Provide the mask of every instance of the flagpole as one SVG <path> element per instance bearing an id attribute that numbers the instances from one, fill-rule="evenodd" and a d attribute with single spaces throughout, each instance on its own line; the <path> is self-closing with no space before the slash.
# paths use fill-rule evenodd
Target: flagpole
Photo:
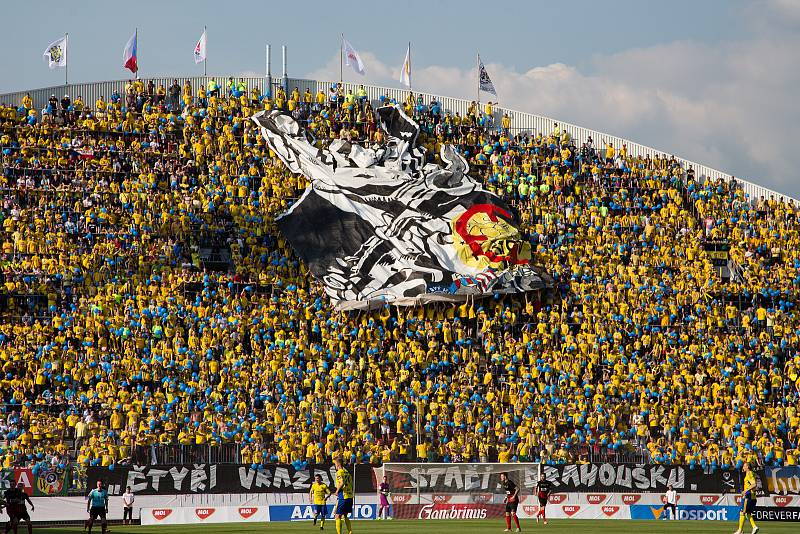
<path id="1" fill-rule="evenodd" d="M 342 32 L 341 36 L 340 53 L 340 84 L 344 83 L 343 82 L 343 57 L 344 53 L 343 49 L 344 43 L 344 37 Z"/>
<path id="2" fill-rule="evenodd" d="M 409 89 L 412 93 L 413 92 L 413 88 L 411 74 L 411 43 L 409 40 L 408 49 L 408 57 L 409 55 L 408 64 L 408 71 L 409 85 Z"/>
<path id="3" fill-rule="evenodd" d="M 135 33 L 136 55 L 136 65 L 137 69 L 135 75 L 135 79 L 139 79 L 139 62 L 138 41 L 138 27 L 136 27 L 135 29 Z"/>
<path id="4" fill-rule="evenodd" d="M 477 82 L 477 95 L 475 115 L 475 119 L 476 123 L 477 123 L 480 106 L 480 63 L 479 52 L 477 52 L 476 55 Z"/>
<path id="5" fill-rule="evenodd" d="M 69 62 L 68 55 L 68 32 L 66 32 L 65 35 L 65 47 L 64 45 L 65 53 L 65 86 L 69 85 L 68 84 L 68 60 Z"/>
<path id="6" fill-rule="evenodd" d="M 205 24 L 204 27 L 203 37 L 205 41 L 204 46 L 205 50 L 204 51 L 204 77 L 208 76 L 207 75 L 207 35 L 206 31 L 207 31 Z"/>

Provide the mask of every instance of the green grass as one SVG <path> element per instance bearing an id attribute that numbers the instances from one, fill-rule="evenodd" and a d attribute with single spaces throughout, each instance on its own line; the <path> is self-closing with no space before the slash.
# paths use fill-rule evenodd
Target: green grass
<path id="1" fill-rule="evenodd" d="M 623 520 L 557 520 L 550 520 L 548 525 L 537 524 L 532 520 L 521 520 L 522 531 L 553 534 L 626 533 L 667 534 L 708 534 L 712 533 L 731 534 L 736 528 L 735 522 L 713 521 L 645 521 Z M 353 534 L 411 534 L 420 533 L 453 534 L 493 533 L 502 532 L 505 527 L 504 519 L 490 520 L 435 520 L 429 521 L 407 520 L 397 520 L 389 522 L 367 520 L 363 521 L 353 521 Z M 112 534 L 235 534 L 298 533 L 314 534 L 321 532 L 309 522 L 280 522 L 245 524 L 239 523 L 196 525 L 120 526 L 112 526 Z M 795 534 L 799 531 L 797 523 L 760 522 L 760 534 Z M 83 534 L 82 528 L 55 527 L 47 529 L 47 534 Z M 335 522 L 329 519 L 323 534 L 336 534 Z M 749 534 L 750 528 L 747 524 L 744 531 Z M 100 534 L 99 528 L 92 533 Z M 21 526 L 20 534 L 25 532 Z"/>

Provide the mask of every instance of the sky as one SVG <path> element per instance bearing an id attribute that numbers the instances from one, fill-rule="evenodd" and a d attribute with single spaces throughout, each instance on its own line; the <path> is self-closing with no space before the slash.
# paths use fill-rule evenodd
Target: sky
<path id="1" fill-rule="evenodd" d="M 138 26 L 140 76 L 202 75 L 202 65 L 195 65 L 191 54 L 204 25 L 208 27 L 208 73 L 222 75 L 264 75 L 266 43 L 272 44 L 273 76 L 281 73 L 280 45 L 288 46 L 288 74 L 292 77 L 338 79 L 340 33 L 359 51 L 367 68 L 364 77 L 345 71 L 345 80 L 399 87 L 397 80 L 408 42 L 412 41 L 412 78 L 415 89 L 453 97 L 474 98 L 476 81 L 475 54 L 479 50 L 504 107 L 540 114 L 618 136 L 696 161 L 800 199 L 800 181 L 792 155 L 800 133 L 800 0 L 672 0 L 542 1 L 400 0 L 385 2 L 239 0 L 232 2 L 141 0 L 134 2 L 16 0 L 4 2 L 4 24 L 0 39 L 0 93 L 63 83 L 64 71 L 48 69 L 41 55 L 48 44 L 66 32 L 70 32 L 69 75 L 71 83 L 126 78 L 121 59 L 125 42 Z"/>

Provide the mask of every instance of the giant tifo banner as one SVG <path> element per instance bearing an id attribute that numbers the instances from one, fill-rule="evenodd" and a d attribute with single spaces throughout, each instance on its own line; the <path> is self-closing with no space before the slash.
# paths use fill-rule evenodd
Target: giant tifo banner
<path id="1" fill-rule="evenodd" d="M 335 468 L 328 464 L 315 466 L 299 470 L 290 465 L 272 464 L 254 468 L 250 465 L 218 464 L 183 464 L 179 465 L 136 465 L 114 468 L 90 467 L 87 471 L 87 487 L 93 488 L 100 479 L 107 485 L 110 495 L 121 495 L 129 485 L 135 494 L 146 495 L 157 495 L 235 493 L 307 493 L 317 473 L 329 485 L 333 485 L 335 480 Z M 354 477 L 355 491 L 360 492 L 373 492 L 375 487 L 372 471 L 369 466 L 356 466 Z"/>
<path id="2" fill-rule="evenodd" d="M 529 291 L 554 286 L 554 280 L 542 269 L 531 265 L 531 244 L 520 234 L 518 218 L 511 208 L 468 175 L 469 165 L 452 145 L 444 145 L 439 156 L 444 166 L 437 165 L 418 142 L 419 126 L 398 107 L 387 106 L 376 109 L 379 126 L 386 134 L 387 144 L 379 148 L 365 148 L 338 138 L 327 149 L 315 146 L 312 132 L 280 111 L 263 111 L 252 117 L 272 150 L 292 172 L 304 175 L 311 183 L 300 199 L 276 220 L 279 228 L 339 309 L 367 309 L 387 304 L 410 305 L 433 301 L 459 301 L 478 295 Z"/>

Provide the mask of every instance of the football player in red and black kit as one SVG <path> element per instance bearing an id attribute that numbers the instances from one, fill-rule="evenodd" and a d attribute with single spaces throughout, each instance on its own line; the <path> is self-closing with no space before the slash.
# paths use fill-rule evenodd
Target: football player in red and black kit
<path id="1" fill-rule="evenodd" d="M 536 520 L 538 524 L 540 516 L 544 520 L 544 524 L 547 525 L 547 520 L 545 512 L 549 497 L 552 491 L 553 483 L 547 480 L 544 473 L 542 473 L 536 487 L 537 496 L 539 500 L 539 510 L 536 516 Z"/>
<path id="2" fill-rule="evenodd" d="M 504 501 L 505 505 L 505 519 L 507 528 L 503 530 L 507 532 L 511 531 L 511 523 L 512 517 L 516 527 L 516 532 L 521 532 L 517 512 L 519 501 L 519 490 L 516 484 L 508 477 L 507 473 L 501 473 L 500 478 L 502 487 L 505 491 L 505 497 Z"/>
<path id="3" fill-rule="evenodd" d="M 34 511 L 34 506 L 30 498 L 24 491 L 24 484 L 18 483 L 16 487 L 13 487 L 5 491 L 4 498 L 6 505 L 6 509 L 9 517 L 9 521 L 5 528 L 5 534 L 8 534 L 13 528 L 14 534 L 17 534 L 17 527 L 20 521 L 25 521 L 28 530 L 28 534 L 32 534 L 32 528 L 31 519 L 26 507 L 26 502 L 31 505 L 31 510 Z"/>

